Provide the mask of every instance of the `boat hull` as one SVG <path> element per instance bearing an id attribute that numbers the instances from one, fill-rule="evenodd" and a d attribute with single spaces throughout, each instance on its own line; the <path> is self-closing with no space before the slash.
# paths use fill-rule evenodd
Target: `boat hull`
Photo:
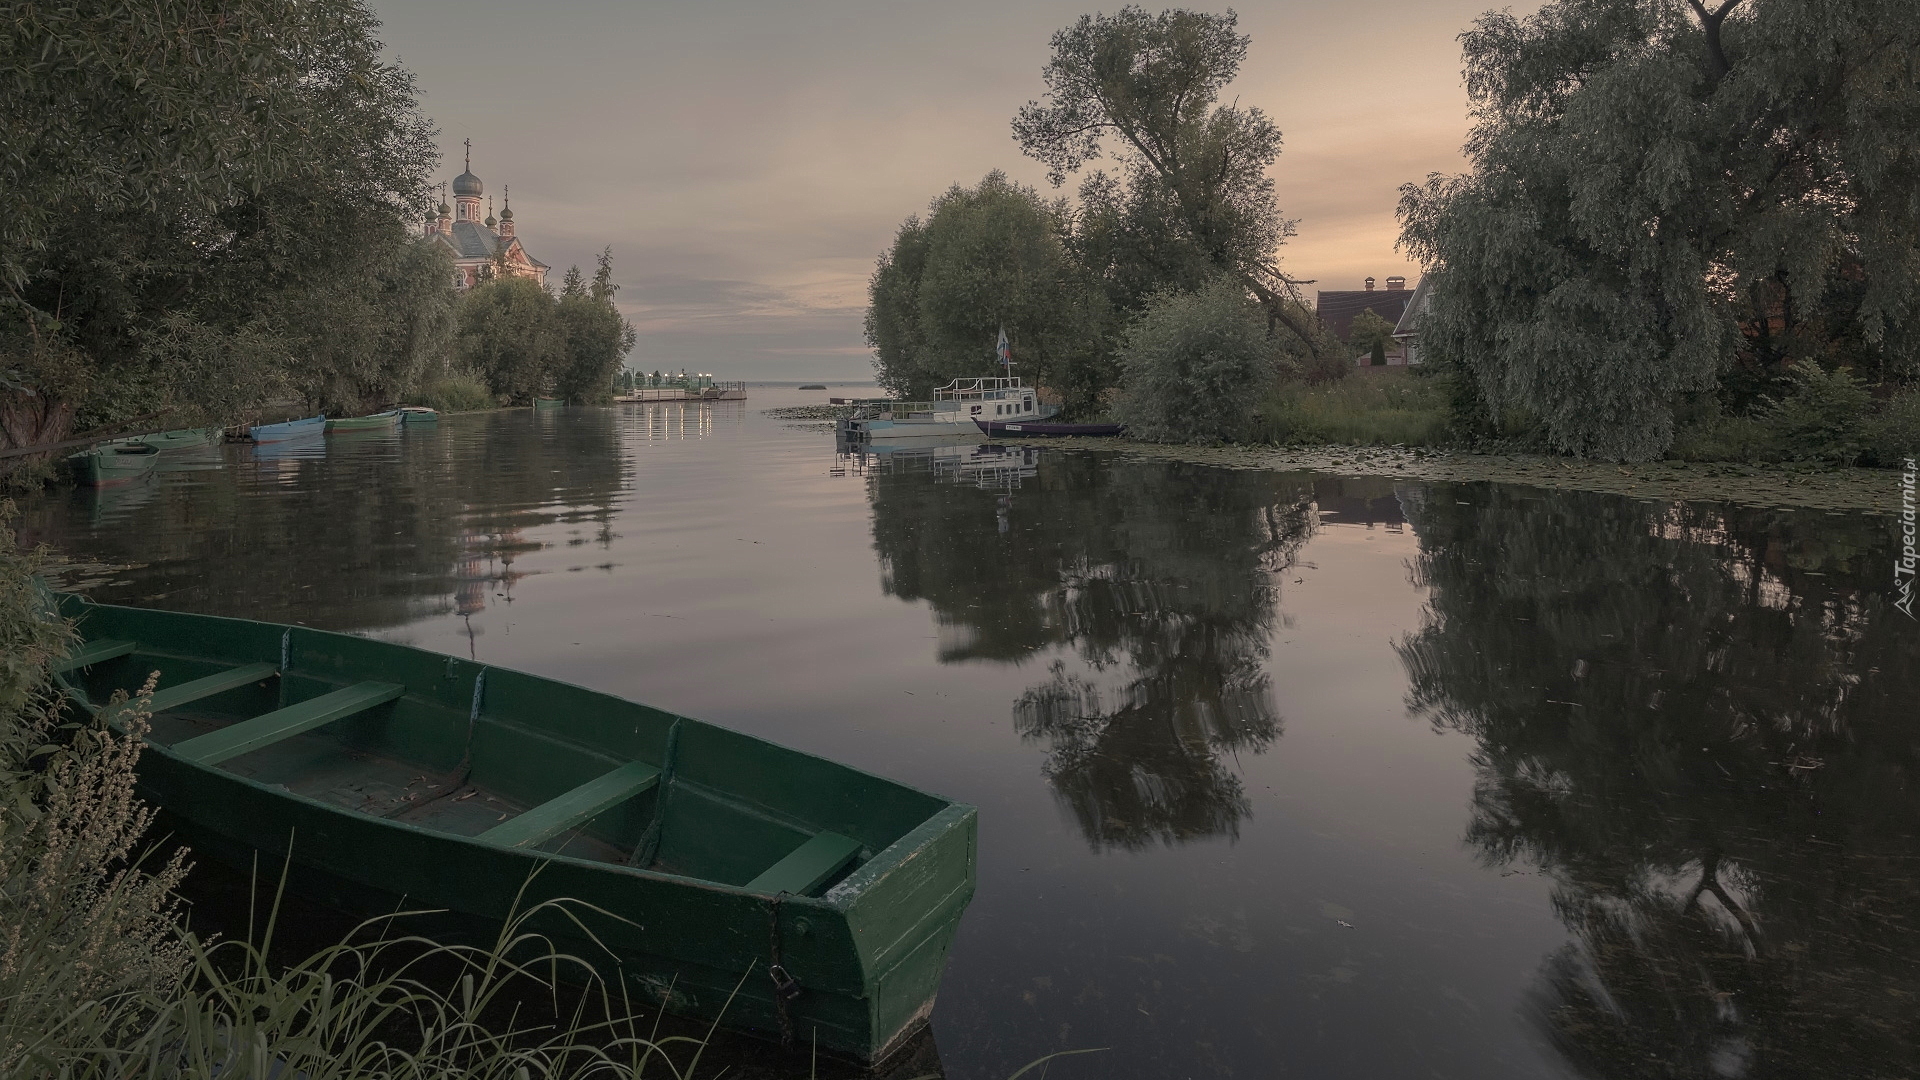
<path id="1" fill-rule="evenodd" d="M 152 446 L 162 451 L 193 448 L 211 444 L 220 436 L 222 429 L 217 427 L 195 429 L 183 429 L 120 439 L 104 445 L 127 445 L 138 443 Z"/>
<path id="2" fill-rule="evenodd" d="M 328 422 L 324 414 L 313 417 L 273 424 L 251 426 L 248 430 L 248 439 L 257 444 L 290 440 L 326 430 Z"/>
<path id="3" fill-rule="evenodd" d="M 971 419 L 961 416 L 953 418 L 925 419 L 919 418 L 896 420 L 875 419 L 847 421 L 846 436 L 852 440 L 881 441 L 975 434 L 978 430 Z"/>
<path id="4" fill-rule="evenodd" d="M 533 408 L 542 410 L 549 409 L 555 409 L 563 407 L 565 403 L 564 399 L 550 398 L 535 398 L 533 401 Z"/>
<path id="5" fill-rule="evenodd" d="M 150 473 L 157 462 L 158 449 L 141 443 L 121 443 L 107 446 L 69 458 L 75 481 L 85 486 L 111 486 L 130 482 Z"/>
<path id="6" fill-rule="evenodd" d="M 326 432 L 377 430 L 390 429 L 400 421 L 400 414 L 396 409 L 384 412 L 358 417 L 331 419 L 324 420 Z"/>
<path id="7" fill-rule="evenodd" d="M 1085 424 L 1032 421 L 1003 422 L 983 420 L 976 420 L 979 430 L 992 436 L 1024 437 L 1115 436 L 1121 434 L 1124 426 L 1117 424 Z"/>
<path id="8" fill-rule="evenodd" d="M 441 414 L 436 410 L 423 407 L 409 407 L 400 409 L 400 423 L 405 424 L 423 424 L 438 423 Z"/>
<path id="9" fill-rule="evenodd" d="M 925 1025 L 957 924 L 974 888 L 975 810 L 731 731 L 565 684 L 385 642 L 278 625 L 89 604 L 68 599 L 85 641 L 167 642 L 96 664 L 70 678 L 95 700 L 158 669 L 163 690 L 248 663 L 287 672 L 210 697 L 208 708 L 244 715 L 372 676 L 406 689 L 390 706 L 212 766 L 198 762 L 181 726 L 214 722 L 162 709 L 139 770 L 142 788 L 205 852 L 231 860 L 286 859 L 309 892 L 344 910 L 375 916 L 405 907 L 445 908 L 483 939 L 514 913 L 548 901 L 571 900 L 574 920 L 544 912 L 527 925 L 625 986 L 631 998 L 770 1038 L 790 1030 L 796 1042 L 869 1063 L 883 1058 Z M 594 772 L 621 759 L 665 764 L 670 780 L 633 811 L 632 828 L 661 819 L 660 861 L 636 866 L 567 853 L 595 843 L 604 822 L 596 818 L 560 844 L 532 850 L 449 831 L 453 814 L 479 810 L 490 822 L 495 796 L 537 803 L 543 776 Z M 823 827 L 861 835 L 875 852 L 818 895 L 774 895 L 752 887 L 753 864 Z M 365 774 L 343 788 L 326 788 L 341 770 L 390 759 L 435 780 L 494 769 L 501 779 L 486 799 L 398 801 L 403 816 L 387 816 Z M 776 951 L 802 991 L 783 1006 L 767 973 Z M 702 861 L 713 876 L 696 877 L 660 868 Z M 724 826 L 677 833 L 674 817 Z M 436 805 L 446 818 L 419 817 Z"/>

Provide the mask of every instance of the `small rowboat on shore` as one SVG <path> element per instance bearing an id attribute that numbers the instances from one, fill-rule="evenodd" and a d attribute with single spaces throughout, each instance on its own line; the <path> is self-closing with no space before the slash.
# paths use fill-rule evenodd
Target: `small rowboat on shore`
<path id="1" fill-rule="evenodd" d="M 284 441 L 322 432 L 328 423 L 327 418 L 323 415 L 278 423 L 250 426 L 247 430 L 247 438 L 254 443 L 266 443 Z"/>
<path id="2" fill-rule="evenodd" d="M 441 418 L 439 412 L 433 408 L 421 406 L 404 406 L 399 409 L 401 424 L 412 424 L 435 423 Z"/>
<path id="3" fill-rule="evenodd" d="M 355 431 L 392 429 L 400 420 L 400 411 L 396 409 L 357 417 L 330 419 L 325 420 L 325 430 L 329 433 L 340 431 Z"/>
<path id="4" fill-rule="evenodd" d="M 106 446 L 145 444 L 162 451 L 191 448 L 211 444 L 220 436 L 222 429 L 218 427 L 187 429 L 153 433 L 113 440 L 101 445 Z"/>
<path id="5" fill-rule="evenodd" d="M 315 899 L 370 915 L 433 907 L 484 935 L 512 913 L 555 898 L 576 901 L 569 918 L 542 912 L 525 928 L 595 966 L 623 997 L 872 1063 L 907 1043 L 926 1024 L 958 921 L 975 888 L 975 809 L 738 732 L 575 686 L 393 643 L 293 626 L 106 605 L 67 595 L 60 612 L 74 620 L 82 641 L 56 669 L 70 701 L 98 714 L 113 693 L 160 673 L 139 779 L 144 796 L 171 814 L 194 850 L 244 866 L 258 853 L 292 860 L 292 886 Z"/>
<path id="6" fill-rule="evenodd" d="M 84 453 L 73 455 L 68 459 L 76 482 L 88 486 L 106 486 L 128 482 L 150 473 L 158 460 L 159 449 L 144 443 L 118 443 L 100 447 Z"/>

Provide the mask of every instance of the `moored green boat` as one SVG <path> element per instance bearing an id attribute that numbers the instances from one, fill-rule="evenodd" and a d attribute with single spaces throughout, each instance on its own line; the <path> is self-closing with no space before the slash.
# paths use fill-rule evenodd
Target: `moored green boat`
<path id="1" fill-rule="evenodd" d="M 440 419 L 440 413 L 433 408 L 422 406 L 404 406 L 399 409 L 401 424 L 412 424 L 435 423 Z"/>
<path id="2" fill-rule="evenodd" d="M 386 642 L 284 625 L 94 604 L 70 595 L 60 602 L 84 640 L 60 669 L 70 697 L 89 709 L 160 671 L 149 747 L 139 766 L 143 793 L 175 815 L 197 849 L 237 860 L 292 855 L 298 889 L 342 906 L 378 915 L 398 906 L 444 908 L 480 927 L 498 924 L 515 906 L 566 897 L 609 913 L 574 907 L 587 931 L 558 916 L 536 918 L 536 928 L 641 999 L 685 1014 L 875 1062 L 925 1026 L 955 929 L 974 888 L 974 809 L 736 732 L 576 686 Z"/>
<path id="3" fill-rule="evenodd" d="M 190 448 L 207 445 L 217 440 L 221 436 L 223 428 L 209 427 L 160 432 L 114 440 L 102 446 L 141 444 L 150 445 L 161 451 Z"/>
<path id="4" fill-rule="evenodd" d="M 329 418 L 325 420 L 325 432 L 390 429 L 400 421 L 400 410 L 388 410 L 379 413 L 356 417 L 340 418 Z"/>
<path id="5" fill-rule="evenodd" d="M 93 486 L 105 486 L 132 481 L 151 472 L 159 457 L 159 449 L 144 443 L 118 443 L 101 446 L 86 452 L 70 456 L 68 460 L 77 483 Z"/>
<path id="6" fill-rule="evenodd" d="M 557 398 L 535 397 L 533 400 L 533 407 L 537 409 L 548 409 L 561 407 L 565 404 L 564 399 Z"/>

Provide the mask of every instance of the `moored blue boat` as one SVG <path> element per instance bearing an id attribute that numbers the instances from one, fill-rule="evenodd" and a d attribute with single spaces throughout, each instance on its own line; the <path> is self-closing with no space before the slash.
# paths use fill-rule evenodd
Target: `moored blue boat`
<path id="1" fill-rule="evenodd" d="M 322 432 L 327 422 L 326 418 L 323 414 L 318 416 L 272 424 L 252 425 L 248 430 L 248 439 L 256 443 L 277 442 Z"/>

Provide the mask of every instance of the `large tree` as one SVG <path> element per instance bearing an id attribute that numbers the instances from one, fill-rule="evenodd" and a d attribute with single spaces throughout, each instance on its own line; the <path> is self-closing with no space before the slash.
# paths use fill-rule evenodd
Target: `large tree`
<path id="1" fill-rule="evenodd" d="M 224 4 L 21 5 L 0 30 L 0 357 L 0 449 L 56 442 L 77 428 L 231 417 L 270 394 L 293 392 L 347 406 L 392 394 L 395 380 L 371 358 L 402 352 L 413 366 L 438 347 L 419 338 L 446 327 L 448 269 L 414 254 L 405 221 L 419 219 L 436 156 L 408 74 L 383 58 L 374 17 L 360 0 L 239 0 Z M 364 340 L 364 349 L 344 350 L 343 330 Z"/>
<path id="2" fill-rule="evenodd" d="M 1920 83 L 1913 64 L 1920 37 L 1910 4 L 1888 0 L 1579 0 L 1556 0 L 1528 18 L 1490 12 L 1462 37 L 1475 125 L 1467 146 L 1473 171 L 1402 188 L 1403 243 L 1438 275 L 1422 331 L 1423 352 L 1459 370 L 1462 419 L 1483 429 L 1513 410 L 1533 416 L 1556 449 L 1606 459 L 1646 459 L 1663 453 L 1688 410 L 1745 409 L 1794 361 L 1853 367 L 1876 381 L 1912 378 L 1920 335 L 1920 138 Z"/>
<path id="3" fill-rule="evenodd" d="M 1319 347 L 1293 278 L 1280 270 L 1276 250 L 1293 231 L 1293 223 L 1281 217 L 1268 168 L 1281 152 L 1281 133 L 1260 109 L 1217 104 L 1219 93 L 1238 73 L 1251 39 L 1237 32 L 1237 17 L 1175 9 L 1155 15 L 1130 5 L 1113 14 L 1088 15 L 1052 36 L 1052 58 L 1044 71 L 1047 99 L 1026 104 L 1012 123 L 1021 151 L 1047 165 L 1054 185 L 1107 153 L 1118 165 L 1118 177 L 1095 171 L 1080 186 L 1083 214 L 1082 256 L 1103 277 L 1119 304 L 1137 308 L 1166 286 L 1195 289 L 1224 271 L 1265 305 L 1270 326 L 1283 325 L 1314 351 Z"/>
<path id="4" fill-rule="evenodd" d="M 567 355 L 567 334 L 559 319 L 555 297 L 538 283 L 525 277 L 496 277 L 479 284 L 462 298 L 459 311 L 459 358 L 462 367 L 482 377 L 493 394 L 525 405 L 535 396 L 556 393 L 556 373 L 564 367 Z"/>
<path id="5" fill-rule="evenodd" d="M 555 393 L 577 403 L 604 401 L 610 397 L 623 360 L 636 341 L 636 330 L 620 315 L 613 298 L 619 287 L 612 279 L 612 259 L 610 246 L 598 255 L 596 272 L 590 281 L 583 281 L 577 267 L 569 269 L 554 311 L 564 340 L 564 355 L 553 375 Z"/>
<path id="6" fill-rule="evenodd" d="M 971 189 L 956 186 L 932 202 L 926 220 L 908 219 L 876 270 L 871 285 L 867 330 L 882 385 L 903 396 L 925 398 L 935 386 L 952 378 L 996 374 L 994 347 L 1004 327 L 1015 355 L 1014 373 L 1060 393 L 1070 410 L 1092 407 L 1114 379 L 1113 363 L 1104 346 L 1106 302 L 1070 256 L 1064 238 L 1071 222 L 1064 207 L 994 171 Z"/>

